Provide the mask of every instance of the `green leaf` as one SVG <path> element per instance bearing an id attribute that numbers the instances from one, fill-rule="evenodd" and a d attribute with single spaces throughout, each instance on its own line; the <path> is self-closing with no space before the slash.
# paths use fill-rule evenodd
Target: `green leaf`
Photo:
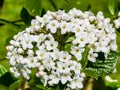
<path id="1" fill-rule="evenodd" d="M 83 72 L 87 74 L 87 75 L 92 77 L 96 79 L 99 77 L 97 76 L 102 76 L 112 73 L 114 69 L 116 66 L 118 59 L 118 53 L 114 52 L 110 52 L 107 59 L 103 61 L 104 60 L 97 60 L 95 63 L 89 62 L 88 61 L 87 68 L 83 69 Z"/>
<path id="2" fill-rule="evenodd" d="M 0 84 L 1 84 L 8 87 L 9 86 L 13 83 L 15 82 L 15 81 L 11 75 L 10 72 L 8 72 L 6 73 L 0 77 Z"/>
<path id="3" fill-rule="evenodd" d="M 7 71 L 7 70 L 4 66 L 0 64 L 0 77 L 6 73 Z"/>
<path id="4" fill-rule="evenodd" d="M 20 89 L 22 82 L 22 80 L 19 80 L 15 82 L 10 85 L 9 90 L 18 90 L 19 87 Z"/>
<path id="5" fill-rule="evenodd" d="M 111 14 L 114 15 L 115 13 L 115 0 L 110 0 L 108 1 L 109 3 L 108 8 Z"/>
<path id="6" fill-rule="evenodd" d="M 106 77 L 103 78 L 104 81 L 106 86 L 115 87 L 120 87 L 120 82 L 116 77 L 114 78 L 111 77 L 111 75 L 109 76 L 113 81 L 106 80 Z M 120 78 L 119 76 L 120 74 L 116 74 L 115 77 L 117 75 L 118 78 Z"/>
<path id="7" fill-rule="evenodd" d="M 82 59 L 80 62 L 82 66 L 82 68 L 85 68 L 88 62 L 88 54 L 90 49 L 87 47 L 86 46 L 85 50 L 82 55 L 83 58 Z"/>
<path id="8" fill-rule="evenodd" d="M 98 79 L 97 69 L 89 68 L 87 68 L 82 71 L 87 75 L 92 77 L 96 79 Z"/>
<path id="9" fill-rule="evenodd" d="M 26 4 L 25 2 L 25 7 L 28 11 L 30 15 L 34 16 L 39 15 L 40 17 L 42 9 L 42 4 L 41 0 L 27 0 Z"/>
<path id="10" fill-rule="evenodd" d="M 53 7 L 57 12 L 58 8 L 55 2 L 55 0 L 48 0 Z"/>
<path id="11" fill-rule="evenodd" d="M 9 89 L 5 86 L 0 84 L 0 90 L 7 90 Z"/>
<path id="12" fill-rule="evenodd" d="M 23 22 L 27 25 L 30 25 L 31 23 L 32 18 L 33 18 L 28 12 L 26 9 L 26 8 L 23 7 L 21 11 L 21 18 Z"/>
<path id="13" fill-rule="evenodd" d="M 37 85 L 35 86 L 41 90 L 46 90 L 46 88 L 42 85 Z"/>

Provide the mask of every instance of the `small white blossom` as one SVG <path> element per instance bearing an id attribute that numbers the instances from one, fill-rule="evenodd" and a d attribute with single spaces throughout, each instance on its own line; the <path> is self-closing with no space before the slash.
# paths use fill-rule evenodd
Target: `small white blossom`
<path id="1" fill-rule="evenodd" d="M 62 74 L 61 77 L 61 83 L 64 84 L 68 81 L 72 80 L 71 79 L 71 75 L 67 73 L 68 74 L 64 73 L 66 74 Z"/>
<path id="2" fill-rule="evenodd" d="M 93 50 L 90 50 L 88 56 L 88 60 L 92 62 L 95 62 L 96 60 L 96 56 L 97 58 L 98 54 L 93 52 Z"/>
<path id="3" fill-rule="evenodd" d="M 37 58 L 41 60 L 46 58 L 48 55 L 46 52 L 46 50 L 42 49 L 36 51 L 37 57 Z"/>
<path id="4" fill-rule="evenodd" d="M 49 76 L 50 79 L 53 84 L 58 84 L 60 80 L 60 73 L 59 72 L 55 72 L 53 70 Z"/>
<path id="5" fill-rule="evenodd" d="M 45 41 L 45 43 L 47 50 L 53 50 L 57 48 L 58 44 L 59 43 L 53 40 L 49 41 Z"/>
<path id="6" fill-rule="evenodd" d="M 61 30 L 61 34 L 66 34 L 66 32 L 70 31 L 70 25 L 69 27 L 70 24 L 65 21 L 61 21 L 60 26 Z"/>
<path id="7" fill-rule="evenodd" d="M 69 73 L 70 71 L 69 67 L 68 69 L 68 64 L 67 63 L 59 62 L 57 64 L 58 68 L 57 71 L 61 73 Z"/>
<path id="8" fill-rule="evenodd" d="M 71 59 L 71 55 L 69 55 L 69 53 L 65 51 L 61 51 L 59 56 L 59 60 L 63 62 L 66 62 Z"/>
<path id="9" fill-rule="evenodd" d="M 47 23 L 46 29 L 48 30 L 49 29 L 51 33 L 56 33 L 57 29 L 59 25 L 58 21 L 57 20 L 53 20 L 48 22 L 50 23 L 48 25 Z"/>
<path id="10" fill-rule="evenodd" d="M 70 83 L 69 87 L 72 89 L 76 89 L 79 88 L 79 89 L 83 88 L 83 83 L 82 85 L 83 78 L 82 78 L 78 76 L 74 77 L 74 78 Z"/>
<path id="11" fill-rule="evenodd" d="M 73 46 L 71 48 L 71 54 L 73 54 L 76 58 L 78 61 L 82 59 L 82 53 L 84 52 L 84 48 Z"/>

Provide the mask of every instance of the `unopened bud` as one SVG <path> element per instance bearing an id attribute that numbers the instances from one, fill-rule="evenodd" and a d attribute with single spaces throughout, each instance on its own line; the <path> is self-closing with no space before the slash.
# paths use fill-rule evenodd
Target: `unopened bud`
<path id="1" fill-rule="evenodd" d="M 45 70 L 44 69 L 44 66 L 40 66 L 39 69 L 41 71 Z"/>
<path id="2" fill-rule="evenodd" d="M 7 46 L 6 49 L 10 51 L 12 51 L 14 47 L 15 46 Z"/>
<path id="3" fill-rule="evenodd" d="M 22 48 L 18 48 L 18 53 L 20 53 L 20 54 L 24 52 Z"/>
<path id="4" fill-rule="evenodd" d="M 12 41 L 11 39 L 10 44 L 14 45 L 15 41 L 13 39 Z"/>
<path id="5" fill-rule="evenodd" d="M 19 47 L 20 46 L 19 42 L 16 42 L 13 44 L 17 47 Z"/>

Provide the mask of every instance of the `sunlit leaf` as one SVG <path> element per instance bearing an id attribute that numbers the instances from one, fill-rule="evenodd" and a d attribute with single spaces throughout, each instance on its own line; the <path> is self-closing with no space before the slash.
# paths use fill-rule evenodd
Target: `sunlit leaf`
<path id="1" fill-rule="evenodd" d="M 9 89 L 5 86 L 0 84 L 0 90 L 7 90 Z"/>
<path id="2" fill-rule="evenodd" d="M 15 82 L 10 85 L 9 90 L 19 90 L 17 89 L 21 87 L 22 80 L 19 80 Z"/>
<path id="3" fill-rule="evenodd" d="M 7 71 L 7 70 L 4 66 L 0 64 L 0 77 L 6 73 Z"/>
<path id="4" fill-rule="evenodd" d="M 109 4 L 108 7 L 111 14 L 114 15 L 115 11 L 115 0 L 109 0 Z"/>
<path id="5" fill-rule="evenodd" d="M 118 78 L 113 78 L 109 76 L 110 78 L 110 80 L 106 80 L 105 78 L 107 77 L 104 78 L 105 84 L 106 86 L 115 87 L 120 87 L 120 81 L 118 80 L 116 79 Z M 119 75 L 119 74 L 118 73 L 118 75 Z"/>
<path id="6" fill-rule="evenodd" d="M 42 90 L 43 90 L 47 89 L 42 85 L 36 85 L 36 87 Z"/>
<path id="7" fill-rule="evenodd" d="M 102 76 L 112 73 L 114 69 L 116 66 L 118 58 L 118 54 L 116 52 L 113 52 L 109 53 L 109 54 L 107 59 L 103 61 L 104 60 L 98 60 L 94 63 L 90 62 L 88 63 L 87 68 L 84 69 L 83 72 L 92 77 L 96 79 L 99 77 L 97 76 Z"/>
<path id="8" fill-rule="evenodd" d="M 41 15 L 42 8 L 42 4 L 41 0 L 27 0 L 26 4 L 25 2 L 25 7 L 28 11 L 30 15 L 34 16 L 39 15 Z"/>

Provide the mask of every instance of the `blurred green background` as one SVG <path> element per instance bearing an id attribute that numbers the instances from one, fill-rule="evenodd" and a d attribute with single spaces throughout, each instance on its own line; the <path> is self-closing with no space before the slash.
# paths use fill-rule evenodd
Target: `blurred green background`
<path id="1" fill-rule="evenodd" d="M 46 11 L 49 10 L 55 11 L 57 9 L 65 9 L 67 11 L 72 8 L 75 7 L 82 10 L 82 11 L 89 10 L 95 13 L 95 14 L 99 11 L 103 11 L 106 18 L 107 17 L 112 17 L 112 15 L 109 10 L 108 7 L 108 2 L 109 0 L 42 0 L 42 5 Z M 3 5 L 1 5 L 0 12 L 0 19 L 4 19 L 9 21 L 12 22 L 19 23 L 24 25 L 23 21 L 22 23 L 21 20 L 21 15 L 20 17 L 21 11 L 24 5 L 26 0 L 4 0 Z M 4 65 L 7 69 L 8 71 L 9 69 L 9 60 L 6 60 L 5 57 L 7 52 L 6 49 L 6 45 L 8 44 L 10 37 L 11 37 L 19 32 L 19 29 L 15 28 L 8 24 L 3 25 L 3 24 L 0 23 L 0 64 Z M 116 83 L 111 83 L 105 80 L 105 82 L 104 83 L 104 78 L 97 80 L 94 81 L 94 90 L 98 89 L 96 90 L 117 90 L 118 87 L 120 87 L 120 61 L 118 61 L 117 69 L 117 73 L 114 73 L 110 75 L 112 79 L 116 79 L 119 81 Z M 50 2 L 54 1 L 55 6 Z M 118 37 L 118 45 L 120 41 L 120 40 Z M 2 0 L 0 1 L 1 2 Z M 119 33 L 118 34 L 119 36 Z M 99 87 L 101 88 L 98 88 Z"/>

